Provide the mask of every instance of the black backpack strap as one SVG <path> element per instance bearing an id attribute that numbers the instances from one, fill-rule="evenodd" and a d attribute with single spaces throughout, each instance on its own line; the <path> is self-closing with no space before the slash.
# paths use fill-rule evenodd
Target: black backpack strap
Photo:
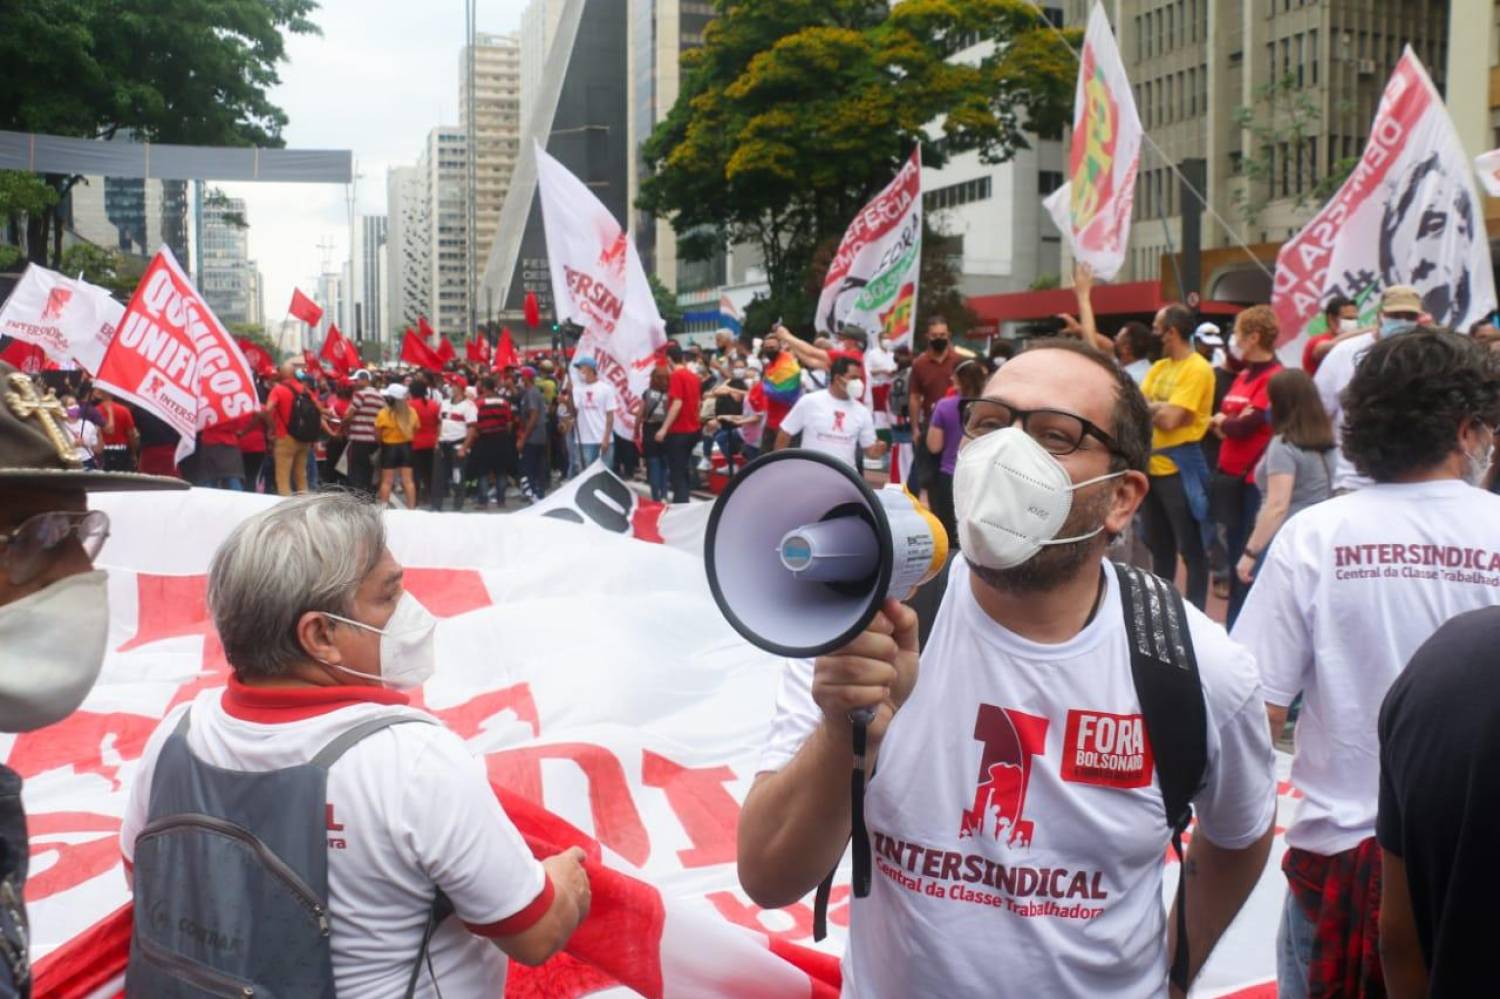
<path id="1" fill-rule="evenodd" d="M 420 716 L 400 715 L 382 715 L 359 723 L 346 730 L 323 747 L 309 762 L 325 771 L 355 745 L 370 735 L 396 725 L 410 723 L 440 724 L 434 719 Z M 443 920 L 454 911 L 451 902 L 441 890 L 437 889 L 415 961 L 412 966 L 405 995 L 406 999 L 412 999 L 419 979 L 421 968 L 428 960 L 428 951 L 432 937 Z"/>
<path id="2" fill-rule="evenodd" d="M 1180 863 L 1176 899 L 1176 946 L 1170 966 L 1170 982 L 1186 991 L 1190 964 L 1186 918 L 1186 871 L 1183 865 L 1182 835 L 1192 818 L 1192 800 L 1203 784 L 1207 766 L 1207 714 L 1183 598 L 1174 587 L 1154 575 L 1127 565 L 1115 562 L 1125 619 L 1132 674 L 1155 764 L 1173 849 Z"/>

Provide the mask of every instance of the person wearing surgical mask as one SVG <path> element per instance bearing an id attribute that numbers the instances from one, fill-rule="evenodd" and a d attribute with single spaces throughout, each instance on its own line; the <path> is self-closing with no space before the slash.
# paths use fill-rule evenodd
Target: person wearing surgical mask
<path id="1" fill-rule="evenodd" d="M 1359 316 L 1359 307 L 1354 301 L 1336 293 L 1323 305 L 1324 332 L 1309 337 L 1303 349 L 1302 366 L 1310 378 L 1315 375 L 1324 358 L 1339 343 L 1362 331 Z"/>
<path id="2" fill-rule="evenodd" d="M 1109 356 L 1075 339 L 1035 341 L 960 403 L 961 442 L 952 485 L 961 554 L 953 559 L 930 634 L 922 642 L 916 612 L 893 598 L 850 643 L 809 663 L 790 663 L 783 675 L 777 713 L 740 816 L 738 870 L 741 886 L 755 904 L 772 909 L 804 897 L 844 855 L 855 820 L 848 795 L 853 710 L 871 709 L 862 763 L 874 776 L 864 794 L 863 819 L 875 861 L 868 895 L 852 894 L 843 981 L 846 997 L 994 995 L 995 954 L 1005 954 L 1005 994 L 1166 996 L 1169 948 L 1160 862 L 1170 840 L 1154 773 L 1119 724 L 1136 733 L 1143 709 L 1133 681 L 1121 575 L 1106 559 L 1111 540 L 1125 530 L 1146 494 L 1152 417 L 1140 390 Z M 1150 604 L 1133 604 L 1159 633 L 1187 630 L 1196 655 L 1214 761 L 1194 802 L 1199 823 L 1187 856 L 1186 929 L 1192 972 L 1201 966 L 1259 878 L 1273 839 L 1276 777 L 1254 664 L 1205 614 L 1174 600 L 1153 586 Z M 1084 893 L 1040 905 L 1007 873 L 1031 868 L 1093 873 L 1109 888 L 1071 910 Z M 1098 949 L 1098 941 L 1127 940 L 1131 947 Z"/>
<path id="3" fill-rule="evenodd" d="M 75 428 L 94 428 L 74 399 L 61 400 L 12 366 L 0 361 L 0 733 L 30 732 L 61 721 L 81 705 L 96 681 L 104 661 L 110 616 L 106 573 L 93 564 L 110 532 L 106 512 L 89 508 L 88 493 L 115 490 L 187 489 L 183 480 L 134 473 L 91 470 L 84 465 Z M 0 764 L 0 996 L 27 994 L 30 988 L 24 896 L 29 853 L 21 795 L 22 775 Z"/>
<path id="4" fill-rule="evenodd" d="M 1366 353 L 1382 339 L 1407 333 L 1416 328 L 1422 316 L 1422 303 L 1419 291 L 1412 286 L 1394 285 L 1386 288 L 1381 295 L 1377 326 L 1341 339 L 1323 358 L 1314 377 L 1316 387 L 1334 428 L 1336 465 L 1333 486 L 1336 495 L 1367 486 L 1371 480 L 1359 472 L 1340 446 L 1345 426 L 1341 397 Z"/>
<path id="5" fill-rule="evenodd" d="M 164 872 L 141 834 L 149 825 L 206 808 L 232 812 L 254 796 L 229 793 L 220 782 L 251 774 L 288 773 L 325 758 L 324 748 L 379 719 L 395 722 L 358 742 L 323 767 L 329 835 L 326 862 L 332 974 L 338 995 L 400 995 L 407 987 L 437 892 L 452 902 L 453 915 L 437 922 L 418 973 L 421 994 L 498 995 L 503 991 L 509 958 L 536 965 L 562 947 L 589 909 L 589 883 L 576 848 L 535 861 L 462 738 L 412 702 L 414 692 L 438 670 L 437 622 L 407 586 L 406 574 L 388 546 L 381 509 L 350 493 L 325 493 L 290 499 L 239 522 L 214 554 L 208 574 L 207 605 L 232 673 L 225 688 L 208 690 L 167 715 L 148 741 L 128 793 L 120 834 L 121 850 L 133 874 L 137 906 L 156 905 Z M 256 833 L 256 813 L 209 814 Z"/>

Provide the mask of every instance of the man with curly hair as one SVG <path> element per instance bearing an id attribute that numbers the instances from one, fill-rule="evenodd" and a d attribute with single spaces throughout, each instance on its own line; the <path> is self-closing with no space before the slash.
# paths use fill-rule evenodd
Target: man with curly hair
<path id="1" fill-rule="evenodd" d="M 1420 328 L 1398 336 L 1383 336 L 1366 351 L 1343 393 L 1343 453 L 1374 484 L 1306 509 L 1289 520 L 1274 540 L 1232 633 L 1259 664 L 1273 738 L 1285 727 L 1288 706 L 1301 694 L 1292 781 L 1305 797 L 1285 836 L 1289 847 L 1283 866 L 1290 885 L 1278 938 L 1279 995 L 1365 994 L 1381 977 L 1377 927 L 1381 870 L 1375 836 L 1378 789 L 1377 718 L 1383 696 L 1415 651 L 1445 621 L 1467 611 L 1500 604 L 1500 497 L 1474 487 L 1488 467 L 1500 416 L 1500 357 L 1468 337 L 1437 329 Z"/>

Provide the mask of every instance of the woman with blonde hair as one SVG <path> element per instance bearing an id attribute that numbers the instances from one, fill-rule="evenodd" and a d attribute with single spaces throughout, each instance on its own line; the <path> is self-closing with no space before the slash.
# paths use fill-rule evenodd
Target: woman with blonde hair
<path id="1" fill-rule="evenodd" d="M 419 414 L 408 404 L 408 389 L 403 383 L 392 383 L 383 391 L 387 402 L 376 415 L 375 427 L 380 446 L 380 479 L 377 496 L 378 504 L 384 508 L 389 499 L 398 470 L 407 508 L 416 509 L 417 495 L 412 468 L 413 463 L 412 442 L 419 426 Z"/>

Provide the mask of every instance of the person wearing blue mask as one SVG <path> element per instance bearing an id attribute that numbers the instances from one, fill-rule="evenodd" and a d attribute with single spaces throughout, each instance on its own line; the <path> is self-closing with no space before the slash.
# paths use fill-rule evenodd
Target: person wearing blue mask
<path id="1" fill-rule="evenodd" d="M 1421 295 L 1416 288 L 1408 285 L 1390 285 L 1381 295 L 1378 325 L 1372 330 L 1341 341 L 1326 355 L 1316 371 L 1315 381 L 1321 400 L 1331 419 L 1335 437 L 1335 469 L 1333 488 L 1336 495 L 1352 491 L 1367 485 L 1371 481 L 1361 475 L 1339 447 L 1343 431 L 1343 412 L 1340 397 L 1366 352 L 1381 339 L 1409 332 L 1417 327 L 1423 316 Z"/>

